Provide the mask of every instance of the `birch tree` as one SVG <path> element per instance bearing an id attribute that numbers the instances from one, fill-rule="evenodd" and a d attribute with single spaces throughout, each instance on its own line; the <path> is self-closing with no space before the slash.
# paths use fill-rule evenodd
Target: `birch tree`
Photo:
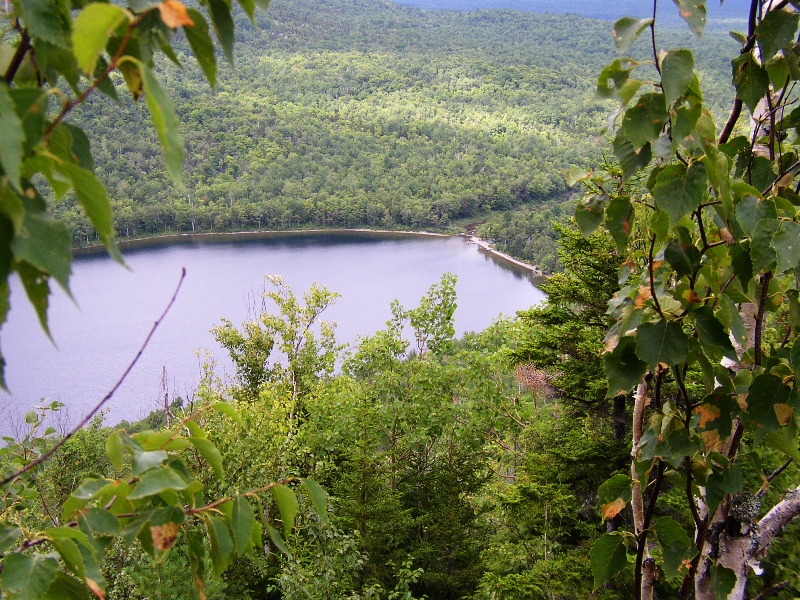
<path id="1" fill-rule="evenodd" d="M 640 180 L 640 193 L 617 195 L 614 175 L 602 170 L 573 175 L 573 181 L 590 181 L 595 193 L 581 200 L 575 217 L 585 235 L 605 224 L 625 258 L 620 273 L 620 289 L 608 305 L 612 324 L 605 337 L 605 363 L 610 397 L 633 392 L 631 473 L 615 475 L 599 489 L 603 519 L 631 510 L 633 529 L 605 534 L 590 552 L 596 588 L 608 582 L 633 561 L 635 598 L 652 598 L 658 579 L 671 580 L 682 598 L 746 598 L 748 576 L 762 573 L 759 563 L 783 528 L 800 514 L 800 496 L 791 466 L 798 458 L 798 425 L 800 361 L 798 285 L 800 242 L 797 82 L 800 78 L 800 44 L 797 40 L 797 2 L 752 0 L 746 33 L 733 33 L 742 50 L 731 62 L 735 100 L 720 129 L 705 104 L 693 52 L 684 48 L 663 50 L 657 43 L 656 0 L 651 19 L 622 18 L 614 25 L 613 38 L 620 55 L 628 54 L 640 34 L 648 46 L 648 57 L 619 56 L 598 75 L 597 95 L 618 100 L 619 107 L 609 120 L 613 133 L 612 148 L 625 181 Z M 706 20 L 705 0 L 674 0 L 693 34 L 701 36 Z M 682 490 L 686 517 L 658 516 L 667 488 Z M 776 468 L 767 468 L 766 455 L 782 457 Z M 768 497 L 778 498 L 771 506 L 762 506 Z"/>

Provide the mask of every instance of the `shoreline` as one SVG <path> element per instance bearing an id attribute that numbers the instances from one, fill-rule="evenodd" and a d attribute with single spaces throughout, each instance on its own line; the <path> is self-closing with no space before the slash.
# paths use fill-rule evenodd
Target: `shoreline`
<path id="1" fill-rule="evenodd" d="M 435 237 L 446 238 L 459 237 L 478 247 L 479 252 L 488 255 L 494 260 L 526 271 L 534 280 L 534 284 L 545 280 L 546 276 L 538 267 L 531 265 L 495 249 L 487 242 L 469 230 L 455 234 L 451 234 L 422 231 L 369 229 L 361 228 L 327 229 L 313 229 L 248 231 L 212 233 L 214 232 L 168 234 L 137 238 L 117 240 L 117 244 L 120 250 L 131 250 L 162 247 L 185 244 L 194 244 L 223 243 L 233 241 L 247 241 L 288 237 L 297 237 L 312 234 L 335 235 L 356 235 L 405 238 L 412 237 Z M 73 256 L 93 256 L 105 253 L 105 247 L 101 243 L 86 246 L 72 248 Z"/>
<path id="2" fill-rule="evenodd" d="M 332 235 L 349 234 L 376 234 L 381 236 L 416 237 L 455 237 L 463 234 L 448 234 L 423 231 L 393 230 L 382 230 L 357 228 L 347 229 L 311 229 L 247 231 L 227 232 L 177 233 L 134 238 L 118 239 L 117 244 L 120 250 L 166 246 L 178 244 L 197 243 L 223 243 L 228 241 L 239 240 L 247 241 L 252 240 L 299 236 L 311 234 L 328 234 Z M 89 256 L 105 253 L 105 246 L 99 243 L 86 246 L 72 247 L 73 256 Z"/>
<path id="3" fill-rule="evenodd" d="M 479 251 L 500 260 L 528 270 L 535 279 L 543 282 L 546 278 L 545 274 L 537 267 L 524 262 L 494 248 L 487 242 L 476 235 L 471 235 L 468 242 L 478 246 Z M 465 236 L 470 234 L 461 234 Z"/>

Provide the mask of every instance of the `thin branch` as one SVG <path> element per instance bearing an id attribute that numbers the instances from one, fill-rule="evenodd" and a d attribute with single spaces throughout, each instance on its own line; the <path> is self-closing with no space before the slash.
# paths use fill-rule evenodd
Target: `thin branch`
<path id="1" fill-rule="evenodd" d="M 648 267 L 649 273 L 649 280 L 651 296 L 655 307 L 662 319 L 665 317 L 657 298 L 654 285 L 653 262 L 653 252 L 656 239 L 655 235 L 652 236 L 649 251 Z"/>
<path id="2" fill-rule="evenodd" d="M 50 458 L 56 452 L 72 437 L 87 424 L 112 397 L 125 380 L 144 352 L 156 330 L 173 305 L 187 273 L 183 267 L 179 281 L 173 294 L 165 309 L 155 322 L 135 356 L 113 387 L 93 409 L 84 417 L 82 421 L 69 432 L 51 448 L 21 469 L 4 478 L 0 483 L 0 487 L 4 486 L 30 471 Z"/>
<path id="3" fill-rule="evenodd" d="M 773 473 L 766 477 L 767 483 L 770 483 L 776 478 L 791 465 L 794 459 L 790 458 L 787 462 L 773 472 Z M 766 493 L 767 487 L 761 489 L 757 492 L 756 497 L 762 497 Z"/>
<path id="4" fill-rule="evenodd" d="M 296 481 L 300 481 L 299 477 L 292 476 L 269 484 L 260 488 L 243 493 L 242 496 L 256 496 L 272 489 L 279 485 L 284 485 Z M 223 497 L 212 502 L 202 507 L 183 510 L 186 515 L 194 515 L 211 510 L 221 505 L 234 500 L 234 497 Z"/>
<path id="5" fill-rule="evenodd" d="M 131 38 L 134 28 L 140 24 L 144 18 L 153 8 L 141 14 L 135 19 L 129 23 L 126 33 L 120 44 L 119 48 L 106 68 L 84 91 L 75 98 L 65 104 L 60 112 L 45 130 L 43 137 L 47 139 L 55 128 L 71 110 L 85 101 L 89 94 L 99 87 L 100 84 L 116 69 L 126 47 Z"/>
<path id="6" fill-rule="evenodd" d="M 765 312 L 768 293 L 769 284 L 772 278 L 772 272 L 770 271 L 763 275 L 761 283 L 762 287 L 758 308 L 755 326 L 754 343 L 754 362 L 755 366 L 760 366 L 762 361 L 762 351 L 761 347 Z"/>
<path id="7" fill-rule="evenodd" d="M 686 484 L 685 491 L 689 507 L 697 530 L 699 531 L 705 528 L 705 522 L 699 514 L 692 490 L 692 482 L 691 457 L 685 455 L 684 461 L 686 472 Z"/>
<path id="8" fill-rule="evenodd" d="M 755 596 L 753 600 L 764 600 L 767 598 L 772 597 L 778 594 L 778 593 L 791 587 L 791 582 L 787 579 L 764 590 L 756 596 Z"/>
<path id="9" fill-rule="evenodd" d="M 653 15 L 651 25 L 650 23 L 652 48 L 654 57 L 654 63 L 657 71 L 661 76 L 661 71 L 658 58 L 658 54 L 656 42 L 655 31 L 656 16 L 657 10 L 657 6 L 658 0 L 653 0 Z"/>
<path id="10" fill-rule="evenodd" d="M 643 566 L 645 558 L 645 552 L 647 544 L 647 536 L 653 514 L 664 476 L 664 471 L 665 465 L 663 461 L 659 460 L 654 486 L 651 492 L 645 514 L 642 528 L 637 537 L 637 548 L 635 572 L 635 581 L 634 585 L 637 599 L 642 597 L 642 584 Z"/>
<path id="11" fill-rule="evenodd" d="M 737 96 L 734 100 L 732 108 L 728 118 L 723 128 L 717 141 L 718 146 L 728 141 L 737 121 L 738 121 L 743 105 L 742 100 Z"/>
<path id="12" fill-rule="evenodd" d="M 10 86 L 14 79 L 26 53 L 31 49 L 31 40 L 26 30 L 22 30 L 21 35 L 21 39 L 13 57 L 6 70 L 3 77 L 6 84 Z"/>
<path id="13" fill-rule="evenodd" d="M 758 555 L 767 549 L 775 537 L 780 531 L 800 514 L 800 490 L 796 489 L 788 492 L 781 501 L 777 504 L 759 521 L 757 526 L 758 536 L 758 548 L 754 554 Z"/>

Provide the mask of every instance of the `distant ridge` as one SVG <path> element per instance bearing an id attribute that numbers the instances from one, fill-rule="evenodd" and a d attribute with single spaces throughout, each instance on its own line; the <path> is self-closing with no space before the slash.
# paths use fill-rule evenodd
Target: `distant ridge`
<path id="1" fill-rule="evenodd" d="M 607 20 L 615 20 L 623 16 L 630 16 L 644 18 L 652 15 L 652 0 L 606 0 L 599 2 L 565 2 L 561 0 L 391 0 L 397 4 L 424 9 L 459 11 L 468 11 L 498 9 L 516 10 L 522 12 L 568 14 L 577 14 L 584 17 Z M 735 22 L 745 22 L 750 0 L 725 0 L 721 7 L 714 0 L 710 0 L 707 4 L 709 24 L 723 26 L 729 23 L 731 27 L 739 26 Z M 659 18 L 672 22 L 680 20 L 675 5 L 671 2 L 664 2 L 659 8 Z"/>

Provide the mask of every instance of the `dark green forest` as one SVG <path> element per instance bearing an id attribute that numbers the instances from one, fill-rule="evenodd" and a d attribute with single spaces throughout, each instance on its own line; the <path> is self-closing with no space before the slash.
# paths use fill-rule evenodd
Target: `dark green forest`
<path id="1" fill-rule="evenodd" d="M 210 89 L 197 66 L 178 42 L 176 53 L 185 69 L 162 63 L 164 79 L 174 100 L 186 140 L 185 185 L 175 186 L 161 164 L 158 143 L 144 107 L 126 102 L 121 106 L 97 94 L 75 113 L 75 122 L 90 131 L 98 176 L 107 185 L 114 208 L 114 225 L 119 238 L 174 233 L 332 227 L 461 231 L 466 223 L 490 221 L 486 234 L 496 240 L 499 248 L 551 271 L 557 267 L 555 236 L 548 222 L 569 212 L 560 208 L 572 193 L 563 176 L 572 167 L 588 167 L 599 158 L 606 141 L 599 133 L 610 106 L 594 99 L 595 75 L 614 55 L 608 23 L 570 16 L 490 11 L 471 13 L 421 11 L 367 0 L 284 3 L 277 0 L 251 25 L 244 14 L 237 15 L 235 70 L 221 69 L 216 89 Z M 702 45 L 710 106 L 724 106 L 731 94 L 725 53 L 734 41 L 711 34 L 698 42 Z M 90 222 L 69 199 L 54 209 L 69 225 L 75 244 L 97 243 Z"/>

